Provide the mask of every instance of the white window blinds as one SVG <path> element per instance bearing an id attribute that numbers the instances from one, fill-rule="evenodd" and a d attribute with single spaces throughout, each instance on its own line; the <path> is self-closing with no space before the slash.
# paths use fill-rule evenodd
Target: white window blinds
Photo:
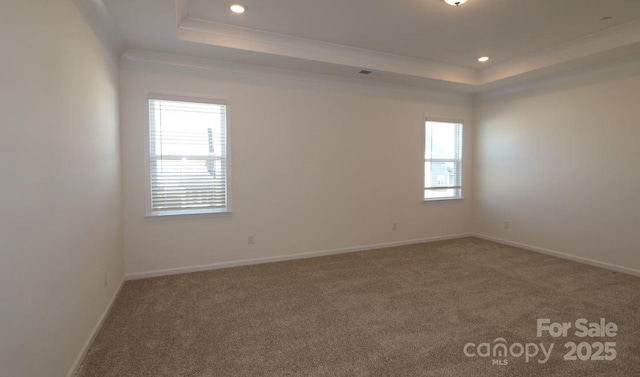
<path id="1" fill-rule="evenodd" d="M 451 199 L 462 198 L 462 138 L 463 128 L 462 124 L 457 123 L 426 121 L 425 126 L 425 179 L 424 200 Z"/>
<path id="2" fill-rule="evenodd" d="M 226 104 L 186 102 L 158 99 L 149 99 L 149 160 L 151 200 L 150 206 L 151 214 L 218 212 L 227 210 L 228 205 L 227 184 L 227 137 Z"/>

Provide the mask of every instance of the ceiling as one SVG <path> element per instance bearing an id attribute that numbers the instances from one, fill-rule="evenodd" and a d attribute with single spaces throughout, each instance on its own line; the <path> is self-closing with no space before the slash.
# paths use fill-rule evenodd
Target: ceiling
<path id="1" fill-rule="evenodd" d="M 241 0 L 249 9 L 242 16 L 229 11 L 230 0 L 102 0 L 128 49 L 179 55 L 337 76 L 389 82 L 404 85 L 469 92 L 482 92 L 640 53 L 640 0 L 469 0 L 459 7 L 452 7 L 440 0 L 333 0 L 311 1 L 289 0 Z M 374 71 L 374 75 L 362 76 L 357 73 L 364 68 Z M 491 57 L 489 62 L 481 63 L 476 60 L 485 55 Z"/>

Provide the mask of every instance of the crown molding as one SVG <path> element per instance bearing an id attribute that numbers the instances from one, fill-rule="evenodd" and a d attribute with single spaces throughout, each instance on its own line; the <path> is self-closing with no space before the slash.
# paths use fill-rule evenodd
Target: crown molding
<path id="1" fill-rule="evenodd" d="M 355 67 L 359 69 L 365 68 L 377 71 L 408 75 L 422 78 L 439 80 L 462 84 L 477 84 L 477 71 L 473 69 L 384 53 L 285 35 L 229 25 L 191 17 L 187 17 L 178 25 L 178 38 L 181 40 L 255 52 L 284 56 L 294 58 Z"/>
<path id="2" fill-rule="evenodd" d="M 342 67 L 342 72 L 353 70 L 367 69 L 385 74 L 385 80 L 394 81 L 400 84 L 414 84 L 425 87 L 441 88 L 470 93 L 482 93 L 520 85 L 543 78 L 561 75 L 572 70 L 584 68 L 640 53 L 640 20 L 628 22 L 563 44 L 481 69 L 476 69 L 352 47 L 231 25 L 198 18 L 189 14 L 189 0 L 176 0 L 176 29 L 179 40 L 282 58 L 280 63 L 283 67 L 295 60 Z M 323 74 L 332 70 L 328 68 Z"/>
<path id="3" fill-rule="evenodd" d="M 482 105 L 496 101 L 507 100 L 511 100 L 518 97 L 529 95 L 548 90 L 555 90 L 600 80 L 604 77 L 626 77 L 626 75 L 637 75 L 640 71 L 640 55 L 637 54 L 617 59 L 569 71 L 562 75 L 553 76 L 512 85 L 502 88 L 494 90 L 488 90 L 474 95 L 473 101 L 475 105 Z"/>
<path id="4" fill-rule="evenodd" d="M 472 94 L 456 91 L 439 90 L 420 87 L 414 87 L 386 82 L 365 80 L 353 78 L 338 77 L 331 75 L 305 72 L 247 64 L 232 63 L 220 60 L 136 49 L 128 49 L 121 56 L 121 61 L 128 61 L 146 63 L 185 68 L 205 70 L 223 73 L 226 78 L 231 73 L 236 73 L 245 76 L 249 75 L 259 77 L 287 79 L 356 88 L 372 89 L 396 93 L 408 93 L 414 98 L 422 98 L 448 104 L 471 104 Z"/>
<path id="5" fill-rule="evenodd" d="M 633 21 L 596 33 L 547 49 L 502 63 L 482 70 L 479 75 L 478 85 L 485 84 L 547 68 L 626 46 L 640 43 L 640 21 Z"/>

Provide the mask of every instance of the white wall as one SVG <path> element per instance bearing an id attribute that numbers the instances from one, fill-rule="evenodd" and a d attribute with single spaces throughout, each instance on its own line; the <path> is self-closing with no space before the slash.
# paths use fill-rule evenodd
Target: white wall
<path id="1" fill-rule="evenodd" d="M 465 233 L 470 230 L 470 199 L 449 202 L 423 203 L 423 124 L 425 116 L 464 120 L 469 142 L 472 135 L 471 110 L 468 100 L 432 98 L 412 92 L 391 90 L 368 86 L 359 87 L 340 83 L 336 80 L 268 76 L 244 70 L 178 68 L 166 65 L 123 60 L 121 64 L 121 108 L 122 112 L 126 274 L 137 274 L 160 270 L 386 243 Z M 201 215 L 166 218 L 145 218 L 145 164 L 146 112 L 145 91 L 229 98 L 231 142 L 231 187 L 233 214 L 224 216 Z M 471 190 L 470 161 L 469 157 L 465 177 L 467 190 Z M 255 234 L 256 245 L 249 245 L 246 238 Z M 394 221 L 398 221 L 398 230 L 393 232 L 390 225 Z M 470 143 L 466 143 L 466 156 L 471 157 Z"/>
<path id="2" fill-rule="evenodd" d="M 0 229 L 0 375 L 13 377 L 66 376 L 112 297 L 123 275 L 123 266 L 117 87 L 117 62 L 95 35 L 77 6 L 68 0 L 48 1 L 11 0 L 2 2 L 0 13 L 0 49 L 2 56 L 0 63 Z M 109 284 L 103 287 L 103 272 L 107 272 Z"/>
<path id="3" fill-rule="evenodd" d="M 485 100 L 476 109 L 474 229 L 480 234 L 640 271 L 640 250 L 638 234 L 640 227 L 640 152 L 640 108 L 638 100 L 640 89 L 640 63 L 635 59 L 593 72 L 578 73 L 555 82 L 550 82 L 522 92 L 511 92 L 501 97 Z M 503 229 L 504 220 L 511 221 L 511 230 Z"/>

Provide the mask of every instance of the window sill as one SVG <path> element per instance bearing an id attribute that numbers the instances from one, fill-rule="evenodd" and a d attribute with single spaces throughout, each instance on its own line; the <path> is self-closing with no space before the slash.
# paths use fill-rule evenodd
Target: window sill
<path id="1" fill-rule="evenodd" d="M 166 211 L 147 214 L 144 218 L 168 218 L 198 216 L 222 216 L 229 215 L 233 212 L 229 209 L 210 209 L 200 210 L 194 209 L 192 210 L 186 210 Z"/>
<path id="2" fill-rule="evenodd" d="M 464 197 L 447 197 L 443 198 L 437 198 L 423 199 L 423 203 L 433 202 L 446 201 L 464 200 Z"/>

